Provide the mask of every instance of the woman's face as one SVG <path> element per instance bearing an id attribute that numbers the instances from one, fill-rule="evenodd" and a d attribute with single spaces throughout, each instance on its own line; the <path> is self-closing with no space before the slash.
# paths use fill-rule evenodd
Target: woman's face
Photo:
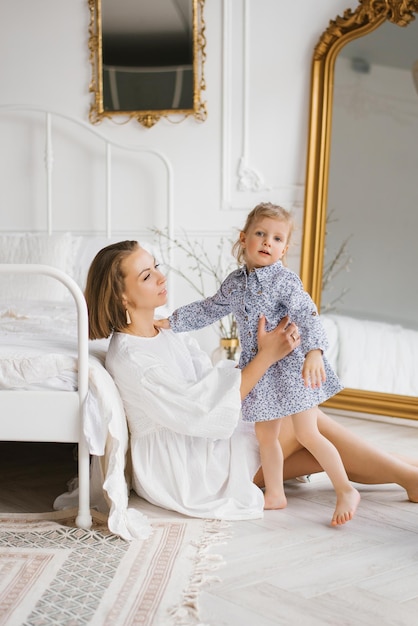
<path id="1" fill-rule="evenodd" d="M 164 275 L 160 272 L 153 256 L 144 249 L 140 247 L 121 261 L 121 268 L 125 278 L 125 287 L 123 295 L 123 302 L 124 306 L 129 306 L 130 310 L 154 309 L 165 304 L 167 300 L 166 279 Z"/>

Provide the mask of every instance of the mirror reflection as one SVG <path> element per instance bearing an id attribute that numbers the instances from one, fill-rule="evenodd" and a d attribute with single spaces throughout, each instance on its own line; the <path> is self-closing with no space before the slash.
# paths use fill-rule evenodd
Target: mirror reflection
<path id="1" fill-rule="evenodd" d="M 203 11 L 204 0 L 102 0 L 89 0 L 91 14 L 90 35 L 91 60 L 93 67 L 93 78 L 91 88 L 95 95 L 90 116 L 91 121 L 98 122 L 103 118 L 123 115 L 136 118 L 142 125 L 151 126 L 162 117 L 180 114 L 184 116 L 192 115 L 201 122 L 206 118 L 206 109 L 201 100 L 201 91 L 205 88 L 203 76 L 203 65 L 205 50 Z"/>
<path id="2" fill-rule="evenodd" d="M 335 63 L 326 235 L 321 312 L 330 314 L 330 320 L 336 323 L 340 339 L 340 358 L 345 385 L 354 388 L 407 395 L 418 395 L 418 283 L 415 276 L 418 263 L 418 247 L 416 241 L 418 230 L 418 187 L 416 177 L 418 158 L 418 94 L 414 83 L 413 66 L 418 57 L 418 23 L 414 22 L 405 29 L 388 22 L 371 33 L 344 46 Z M 357 368 L 349 365 L 355 335 L 360 335 L 362 341 L 357 343 Z M 388 368 L 378 367 L 370 358 L 370 351 L 380 359 L 388 359 Z"/>
<path id="3" fill-rule="evenodd" d="M 312 63 L 311 101 L 301 265 L 301 278 L 319 307 L 326 326 L 331 346 L 328 356 L 346 388 L 325 404 L 330 408 L 414 419 L 418 419 L 418 306 L 418 289 L 415 274 L 418 252 L 415 240 L 418 224 L 416 172 L 418 127 L 418 25 L 416 21 L 418 3 L 393 0 L 375 3 L 360 0 L 357 6 L 330 20 L 314 51 Z"/>

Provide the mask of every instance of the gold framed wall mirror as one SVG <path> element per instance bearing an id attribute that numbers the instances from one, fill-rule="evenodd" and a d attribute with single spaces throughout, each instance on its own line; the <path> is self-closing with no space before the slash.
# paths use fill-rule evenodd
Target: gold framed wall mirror
<path id="1" fill-rule="evenodd" d="M 359 345 L 355 359 L 360 373 L 368 367 L 367 357 L 373 352 L 382 360 L 392 358 L 378 353 L 376 344 L 368 343 L 367 324 L 371 319 L 379 330 L 391 327 L 418 337 L 418 288 L 415 274 L 418 258 L 416 239 L 418 224 L 418 186 L 416 182 L 416 164 L 418 160 L 418 43 L 418 0 L 359 0 L 358 6 L 331 20 L 315 48 L 312 63 L 310 114 L 306 178 L 304 228 L 301 262 L 301 279 L 323 315 L 335 320 L 339 316 L 356 320 L 352 334 L 345 335 L 345 341 L 354 345 L 358 333 L 366 347 Z M 383 382 L 350 385 L 324 405 L 331 408 L 418 420 L 418 393 Z M 403 379 L 414 377 L 417 383 L 417 352 L 413 353 L 410 341 L 406 350 L 400 348 L 392 364 L 394 381 L 403 367 Z M 415 363 L 407 362 L 410 352 L 415 355 Z M 380 346 L 386 346 L 385 335 L 380 336 Z"/>
<path id="2" fill-rule="evenodd" d="M 206 103 L 202 101 L 202 93 L 205 89 L 204 69 L 205 55 L 205 24 L 203 14 L 205 0 L 113 0 L 88 0 L 90 16 L 89 33 L 89 45 L 92 76 L 89 89 L 93 96 L 89 117 L 90 121 L 95 124 L 107 118 L 120 123 L 134 119 L 147 128 L 153 127 L 162 117 L 178 123 L 190 115 L 198 121 L 204 121 L 207 116 Z"/>

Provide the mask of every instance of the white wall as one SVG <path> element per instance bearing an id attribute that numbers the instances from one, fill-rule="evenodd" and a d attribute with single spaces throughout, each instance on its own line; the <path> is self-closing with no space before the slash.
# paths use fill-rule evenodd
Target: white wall
<path id="1" fill-rule="evenodd" d="M 174 208 L 176 229 L 185 229 L 194 237 L 216 240 L 222 233 L 228 235 L 242 225 L 246 213 L 260 200 L 274 201 L 294 210 L 300 227 L 302 222 L 310 82 L 310 67 L 313 48 L 331 18 L 356 5 L 355 0 L 294 0 L 290 2 L 277 0 L 207 0 L 204 14 L 207 40 L 205 72 L 207 87 L 204 97 L 207 102 L 208 120 L 201 124 L 190 118 L 177 125 L 163 119 L 153 129 L 145 129 L 133 120 L 123 126 L 107 120 L 98 129 L 109 138 L 131 145 L 144 145 L 161 151 L 170 162 L 174 176 Z M 0 104 L 23 103 L 48 108 L 87 122 L 91 98 L 88 89 L 91 73 L 87 43 L 89 18 L 87 0 L 0 0 Z M 148 215 L 158 211 L 159 196 L 155 197 L 151 190 L 143 197 Z M 162 184 L 157 164 L 146 163 L 147 177 L 157 187 Z M 174 304 L 181 304 L 194 296 L 177 282 Z M 14 215 L 6 214 L 2 206 L 0 228 L 10 230 L 21 226 L 13 222 Z M 240 162 L 258 181 L 258 189 L 248 184 L 249 178 L 237 176 Z M 298 272 L 300 231 L 289 265 Z M 92 180 L 89 176 L 85 192 L 78 190 L 80 196 L 90 197 Z M 74 212 L 82 203 L 81 199 L 72 203 Z"/>

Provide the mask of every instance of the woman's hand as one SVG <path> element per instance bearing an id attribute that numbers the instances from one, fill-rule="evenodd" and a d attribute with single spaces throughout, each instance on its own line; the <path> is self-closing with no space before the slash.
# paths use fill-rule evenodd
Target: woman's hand
<path id="1" fill-rule="evenodd" d="M 240 389 L 242 401 L 259 381 L 271 365 L 289 354 L 295 347 L 299 346 L 300 342 L 297 326 L 293 323 L 289 323 L 289 317 L 283 318 L 274 330 L 267 332 L 265 328 L 266 322 L 265 317 L 261 315 L 258 325 L 258 352 L 252 360 L 242 371 L 241 385 Z"/>
<path id="2" fill-rule="evenodd" d="M 293 349 L 300 345 L 300 338 L 297 326 L 293 323 L 289 323 L 289 317 L 283 318 L 273 331 L 266 331 L 266 321 L 265 316 L 261 316 L 258 325 L 258 352 L 263 354 L 267 360 L 271 360 L 270 365 L 283 358 L 293 351 Z"/>

